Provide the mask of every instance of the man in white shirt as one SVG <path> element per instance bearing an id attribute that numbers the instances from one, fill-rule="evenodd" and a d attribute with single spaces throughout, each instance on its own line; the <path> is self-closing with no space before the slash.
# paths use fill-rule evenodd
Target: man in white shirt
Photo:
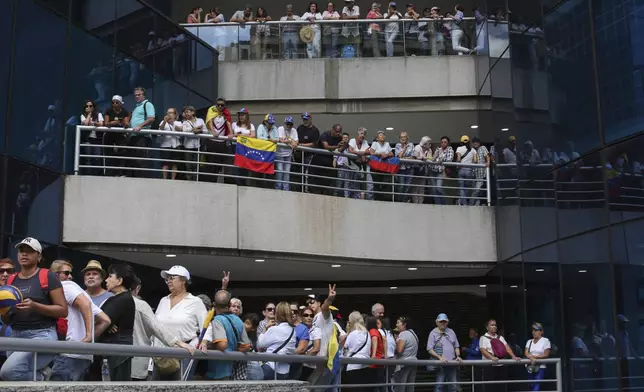
<path id="1" fill-rule="evenodd" d="M 456 202 L 460 205 L 468 205 L 467 195 L 471 192 L 468 191 L 474 186 L 473 176 L 474 172 L 472 167 L 464 167 L 462 166 L 458 168 L 459 186 L 460 199 Z M 474 164 L 478 163 L 478 158 L 477 151 L 471 147 L 469 136 L 463 135 L 461 138 L 461 146 L 458 147 L 456 151 L 456 162 L 464 164 Z"/>
<path id="2" fill-rule="evenodd" d="M 292 116 L 287 116 L 284 121 L 284 125 L 279 127 L 277 131 L 278 142 L 288 145 L 286 146 L 277 145 L 276 158 L 279 158 L 275 160 L 276 171 L 275 180 L 276 178 L 275 188 L 287 191 L 289 190 L 290 174 L 293 151 L 298 146 L 298 135 L 297 131 L 294 127 L 294 121 Z"/>
<path id="3" fill-rule="evenodd" d="M 298 32 L 301 26 L 301 25 L 294 23 L 288 23 L 280 25 L 281 30 L 284 55 L 284 59 L 293 59 L 297 58 L 299 39 Z M 293 5 L 289 4 L 286 7 L 286 15 L 280 18 L 280 21 L 295 21 L 300 20 L 300 16 L 293 14 Z"/>
<path id="4" fill-rule="evenodd" d="M 95 329 L 101 330 L 111 323 L 110 319 L 99 307 L 94 304 L 88 294 L 71 279 L 72 265 L 66 260 L 55 260 L 50 267 L 51 271 L 56 273 L 62 284 L 68 308 L 66 341 L 80 341 L 88 343 L 94 342 L 94 333 Z M 93 359 L 93 355 L 75 354 L 60 354 L 54 359 L 50 381 L 78 381 L 82 380 Z"/>
<path id="5" fill-rule="evenodd" d="M 330 339 L 337 339 L 339 347 L 343 346 L 346 336 L 346 332 L 339 330 L 339 336 L 334 336 L 334 322 L 330 308 L 336 296 L 335 285 L 329 285 L 329 290 L 328 295 L 324 302 L 320 302 L 318 298 L 314 299 L 310 306 L 316 313 L 313 320 L 313 326 L 318 328 L 321 332 L 320 350 L 316 356 L 328 357 L 328 350 Z M 321 385 L 334 385 L 338 383 L 338 376 L 328 371 L 317 381 Z"/>
<path id="6" fill-rule="evenodd" d="M 343 25 L 342 30 L 342 35 L 347 38 L 349 45 L 353 45 L 354 53 L 352 54 L 356 57 L 362 57 L 359 55 L 360 39 L 360 34 L 359 27 L 357 23 L 348 23 Z M 341 16 L 342 19 L 353 20 L 360 18 L 360 12 L 359 7 L 354 4 L 354 0 L 345 0 L 345 6 L 342 11 Z M 344 56 L 344 49 L 342 53 Z"/>

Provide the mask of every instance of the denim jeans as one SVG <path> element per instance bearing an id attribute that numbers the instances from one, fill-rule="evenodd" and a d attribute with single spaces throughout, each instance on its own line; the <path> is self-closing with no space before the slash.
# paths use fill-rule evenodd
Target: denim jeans
<path id="1" fill-rule="evenodd" d="M 288 375 L 289 374 L 281 374 L 277 373 L 277 375 L 274 370 L 267 363 L 262 366 L 262 370 L 264 374 L 264 380 L 283 380 L 287 379 Z"/>
<path id="2" fill-rule="evenodd" d="M 474 183 L 474 188 L 472 192 L 472 199 L 471 199 L 469 204 L 473 206 L 475 205 L 477 206 L 481 204 L 481 201 L 480 197 L 483 197 L 481 190 L 486 180 L 485 178 L 482 179 L 478 178 Z M 484 202 L 485 205 L 487 202 L 487 197 L 485 197 Z"/>
<path id="3" fill-rule="evenodd" d="M 299 42 L 299 37 L 297 32 L 283 32 L 282 37 L 284 56 L 285 59 L 293 59 L 297 58 L 297 46 Z"/>
<path id="4" fill-rule="evenodd" d="M 394 48 L 395 40 L 399 32 L 395 31 L 393 32 L 385 32 L 386 40 L 386 56 L 389 57 L 393 57 L 394 55 Z"/>
<path id="5" fill-rule="evenodd" d="M 279 158 L 275 160 L 275 179 L 276 181 L 275 185 L 275 189 L 279 189 L 289 191 L 289 186 L 291 165 L 291 161 L 292 157 L 291 156 L 287 157 L 276 157 Z"/>
<path id="6" fill-rule="evenodd" d="M 100 156 L 102 155 L 102 151 L 101 147 L 94 146 L 102 144 L 102 140 L 97 138 L 87 138 L 87 144 L 91 144 L 93 146 L 83 147 L 83 154 L 87 155 Z M 102 158 L 84 158 L 87 160 L 83 164 L 94 166 L 86 171 L 91 175 L 103 175 L 104 169 L 98 166 L 104 166 L 104 162 Z"/>
<path id="7" fill-rule="evenodd" d="M 360 199 L 359 184 L 355 181 L 358 173 L 354 170 L 344 169 L 341 168 L 338 172 L 338 178 L 336 181 L 336 188 L 345 188 L 342 190 L 338 189 L 336 192 L 340 195 L 348 198 Z"/>
<path id="8" fill-rule="evenodd" d="M 404 366 L 397 372 L 395 374 L 393 378 L 395 383 L 414 383 L 416 378 L 417 371 L 417 367 L 414 365 L 410 365 L 408 366 Z M 395 386 L 395 392 L 413 392 L 415 387 L 413 386 Z"/>
<path id="9" fill-rule="evenodd" d="M 435 203 L 443 205 L 447 203 L 443 195 L 444 195 L 443 182 L 445 177 L 444 173 L 437 172 L 433 172 L 432 175 L 433 177 L 430 178 L 430 182 L 432 186 L 432 192 L 436 195 L 435 199 Z"/>
<path id="10" fill-rule="evenodd" d="M 312 42 L 306 44 L 306 49 L 308 58 L 319 58 L 321 55 L 321 33 L 318 27 L 317 29 L 314 29 L 314 37 Z"/>
<path id="11" fill-rule="evenodd" d="M 72 358 L 59 355 L 54 360 L 52 367 L 52 374 L 50 380 L 53 381 L 83 381 L 85 374 L 91 365 L 91 361 L 86 359 Z"/>
<path id="12" fill-rule="evenodd" d="M 247 367 L 247 380 L 251 380 L 256 381 L 264 380 L 264 374 L 259 362 L 251 361 L 249 361 Z"/>
<path id="13" fill-rule="evenodd" d="M 436 379 L 436 383 L 449 382 L 457 382 L 457 367 L 441 367 L 437 370 Z M 449 384 L 446 389 L 444 385 L 436 385 L 435 392 L 442 392 L 446 390 L 450 392 L 456 392 L 458 389 L 456 384 Z"/>
<path id="14" fill-rule="evenodd" d="M 543 380 L 545 376 L 545 368 L 540 368 L 538 372 L 534 373 L 528 373 L 528 379 L 531 380 Z M 530 384 L 530 390 L 533 391 L 540 391 L 541 389 L 541 384 L 543 383 L 532 383 L 534 384 Z"/>
<path id="15" fill-rule="evenodd" d="M 331 33 L 323 36 L 323 40 L 324 58 L 338 58 L 338 39 L 339 33 Z"/>
<path id="16" fill-rule="evenodd" d="M 473 178 L 473 172 L 471 168 L 467 167 L 461 167 L 458 172 L 459 182 L 459 195 L 460 193 L 459 203 L 462 205 L 467 205 L 468 201 L 467 197 L 470 189 L 474 185 L 472 180 Z"/>
<path id="17" fill-rule="evenodd" d="M 28 352 L 8 352 L 7 353 L 8 358 L 0 370 L 0 379 L 7 381 L 33 381 L 33 375 L 34 353 Z M 12 330 L 11 337 L 36 340 L 47 340 L 56 341 L 58 338 L 55 327 L 45 329 L 23 330 Z M 37 371 L 36 373 L 37 381 L 44 381 L 44 376 L 40 371 L 49 365 L 57 354 L 38 354 L 36 363 Z"/>
<path id="18" fill-rule="evenodd" d="M 409 193 L 410 185 L 412 181 L 412 177 L 411 177 L 414 173 L 414 168 L 407 168 L 405 169 L 400 169 L 398 174 L 395 178 L 397 184 L 396 188 L 396 201 L 401 202 L 405 202 L 411 199 L 411 196 L 405 194 Z"/>

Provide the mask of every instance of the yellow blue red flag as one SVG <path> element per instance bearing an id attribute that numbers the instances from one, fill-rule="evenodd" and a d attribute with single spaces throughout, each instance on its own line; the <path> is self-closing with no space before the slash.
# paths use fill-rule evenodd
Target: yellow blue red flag
<path id="1" fill-rule="evenodd" d="M 340 354 L 338 338 L 338 331 L 337 326 L 334 322 L 334 328 L 332 336 L 330 338 L 328 345 L 328 355 L 327 366 L 330 371 L 335 375 L 339 374 L 340 370 Z"/>
<path id="2" fill-rule="evenodd" d="M 271 141 L 241 136 L 237 136 L 236 150 L 234 162 L 235 166 L 247 169 L 256 172 L 268 174 L 274 174 L 274 164 L 276 148 L 276 143 Z"/>

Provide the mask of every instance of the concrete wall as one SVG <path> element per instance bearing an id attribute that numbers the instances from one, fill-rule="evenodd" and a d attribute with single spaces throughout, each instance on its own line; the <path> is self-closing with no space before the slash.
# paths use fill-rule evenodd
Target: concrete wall
<path id="1" fill-rule="evenodd" d="M 231 101 L 294 100 L 392 99 L 399 98 L 471 96 L 477 95 L 476 62 L 474 56 L 432 56 L 426 57 L 369 58 L 351 59 L 316 59 L 294 60 L 242 61 L 223 62 L 219 63 L 219 94 Z"/>
<path id="2" fill-rule="evenodd" d="M 219 184 L 143 179 L 70 176 L 65 181 L 63 240 L 66 244 L 85 243 L 180 246 L 255 251 L 265 251 L 344 258 L 373 259 L 387 261 L 493 262 L 497 260 L 496 251 L 494 212 L 492 208 L 420 205 L 365 201 Z"/>
<path id="3" fill-rule="evenodd" d="M 80 382 L 69 383 L 65 382 L 3 382 L 1 390 L 5 392 L 94 392 L 98 390 L 109 392 L 179 392 L 183 391 L 198 392 L 304 392 L 309 391 L 305 383 L 297 381 L 282 381 L 260 382 L 247 381 L 243 382 L 236 381 L 200 382 L 132 382 L 116 383 Z"/>

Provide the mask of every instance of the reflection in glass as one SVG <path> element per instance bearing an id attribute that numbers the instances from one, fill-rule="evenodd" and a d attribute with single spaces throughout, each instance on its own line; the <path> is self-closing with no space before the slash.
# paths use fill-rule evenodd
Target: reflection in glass
<path id="1" fill-rule="evenodd" d="M 2 49 L 0 49 L 0 118 L 5 120 L 6 116 L 7 98 L 10 73 L 10 55 L 9 51 L 11 47 L 10 45 L 4 45 Z M 5 12 L 0 14 L 0 35 L 10 41 L 12 33 L 12 16 L 13 0 L 5 2 Z M 5 142 L 5 127 L 6 121 L 0 121 L 0 153 L 4 152 Z"/>

